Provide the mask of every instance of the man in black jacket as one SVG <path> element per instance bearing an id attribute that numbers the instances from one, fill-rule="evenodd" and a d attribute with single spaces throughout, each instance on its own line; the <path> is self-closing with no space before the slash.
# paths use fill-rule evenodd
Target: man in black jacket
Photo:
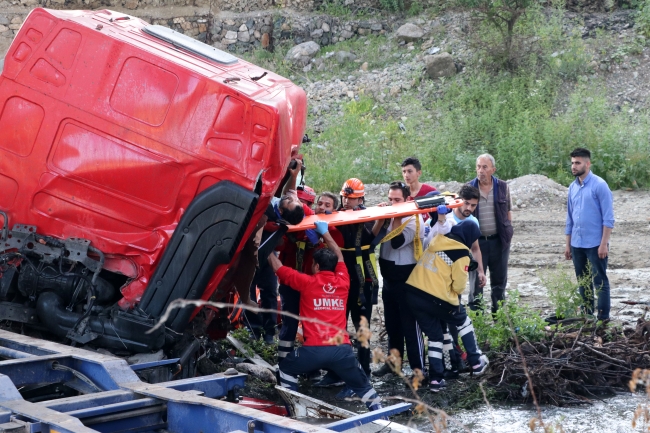
<path id="1" fill-rule="evenodd" d="M 477 177 L 468 183 L 479 189 L 480 193 L 479 203 L 474 213 L 480 224 L 481 234 L 479 241 L 484 271 L 490 270 L 490 278 L 492 309 L 492 313 L 497 313 L 499 302 L 505 300 L 505 291 L 507 283 L 507 274 L 510 245 L 513 234 L 512 221 L 512 207 L 509 189 L 506 182 L 495 177 L 496 167 L 494 157 L 488 153 L 478 156 L 476 166 Z M 482 294 L 477 291 L 476 295 Z"/>

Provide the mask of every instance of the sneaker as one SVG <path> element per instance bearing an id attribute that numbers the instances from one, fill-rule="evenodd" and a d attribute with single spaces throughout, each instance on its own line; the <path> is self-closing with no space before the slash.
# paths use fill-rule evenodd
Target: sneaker
<path id="1" fill-rule="evenodd" d="M 379 377 L 385 376 L 385 375 L 394 373 L 393 369 L 390 367 L 388 363 L 384 363 L 380 368 L 374 371 L 372 371 L 372 375 Z"/>
<path id="2" fill-rule="evenodd" d="M 336 387 L 345 385 L 345 382 L 339 378 L 336 377 L 329 374 L 326 374 L 326 375 L 312 386 L 326 388 L 332 387 Z"/>
<path id="3" fill-rule="evenodd" d="M 369 411 L 375 411 L 383 408 L 381 404 L 382 403 L 377 403 L 373 404 L 368 407 Z"/>
<path id="4" fill-rule="evenodd" d="M 455 369 L 451 369 L 453 370 L 444 370 L 443 377 L 447 380 L 453 380 L 458 379 L 460 375 L 459 370 Z"/>
<path id="5" fill-rule="evenodd" d="M 346 386 L 337 394 L 336 393 L 335 399 L 339 401 L 342 401 L 355 396 L 355 395 L 354 391 L 350 388 Z"/>
<path id="6" fill-rule="evenodd" d="M 432 380 L 429 385 L 429 390 L 436 393 L 442 390 L 446 389 L 446 383 L 444 379 L 439 380 L 441 381 Z"/>
<path id="7" fill-rule="evenodd" d="M 484 374 L 489 364 L 489 361 L 486 355 L 481 355 L 479 359 L 479 364 L 473 366 L 472 369 L 472 375 L 477 376 Z"/>

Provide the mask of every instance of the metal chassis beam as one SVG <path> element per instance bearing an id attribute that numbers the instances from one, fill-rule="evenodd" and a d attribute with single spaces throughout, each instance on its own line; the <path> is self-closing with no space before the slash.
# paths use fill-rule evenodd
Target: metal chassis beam
<path id="1" fill-rule="evenodd" d="M 329 433 L 342 430 L 337 424 L 328 429 L 248 408 L 222 400 L 229 392 L 243 387 L 247 376 L 240 373 L 230 375 L 220 374 L 155 384 L 143 383 L 125 360 L 115 357 L 0 330 L 0 352 L 5 356 L 17 355 L 16 359 L 0 360 L 0 430 L 15 428 L 16 423 L 24 426 L 22 433 L 134 433 L 164 429 L 171 433 L 207 432 L 214 433 L 230 433 L 236 431 L 252 433 Z M 34 403 L 24 400 L 17 389 L 26 385 L 79 381 L 89 379 L 99 391 L 71 397 Z M 372 412 L 349 419 L 346 424 L 360 425 L 389 414 L 400 412 L 407 409 L 397 405 L 378 412 Z"/>

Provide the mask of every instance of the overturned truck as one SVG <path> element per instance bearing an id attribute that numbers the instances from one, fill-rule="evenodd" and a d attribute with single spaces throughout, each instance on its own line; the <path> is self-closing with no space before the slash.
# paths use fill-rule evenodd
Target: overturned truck
<path id="1" fill-rule="evenodd" d="M 220 284 L 253 232 L 287 170 L 293 145 L 301 144 L 306 120 L 306 96 L 303 90 L 284 78 L 169 29 L 112 11 L 57 11 L 38 8 L 29 14 L 5 57 L 0 78 L 0 214 L 3 221 L 0 236 L 0 318 L 41 335 L 124 354 L 146 352 L 177 346 L 196 312 L 191 308 L 174 310 L 162 328 L 148 334 L 173 299 L 225 299 L 233 285 Z"/>

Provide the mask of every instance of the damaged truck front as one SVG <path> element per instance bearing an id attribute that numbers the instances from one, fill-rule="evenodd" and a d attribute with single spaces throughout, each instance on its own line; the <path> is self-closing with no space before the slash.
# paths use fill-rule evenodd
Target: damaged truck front
<path id="1" fill-rule="evenodd" d="M 30 12 L 7 53 L 0 77 L 0 212 L 3 221 L 0 246 L 0 318 L 34 335 L 53 336 L 67 341 L 123 353 L 143 353 L 171 347 L 181 339 L 193 315 L 192 307 L 174 311 L 160 330 L 148 333 L 173 299 L 225 299 L 231 286 L 220 284 L 267 207 L 289 164 L 292 145 L 301 143 L 306 120 L 306 96 L 303 90 L 284 78 L 162 26 L 150 25 L 139 19 L 111 11 L 57 11 L 38 8 Z"/>

